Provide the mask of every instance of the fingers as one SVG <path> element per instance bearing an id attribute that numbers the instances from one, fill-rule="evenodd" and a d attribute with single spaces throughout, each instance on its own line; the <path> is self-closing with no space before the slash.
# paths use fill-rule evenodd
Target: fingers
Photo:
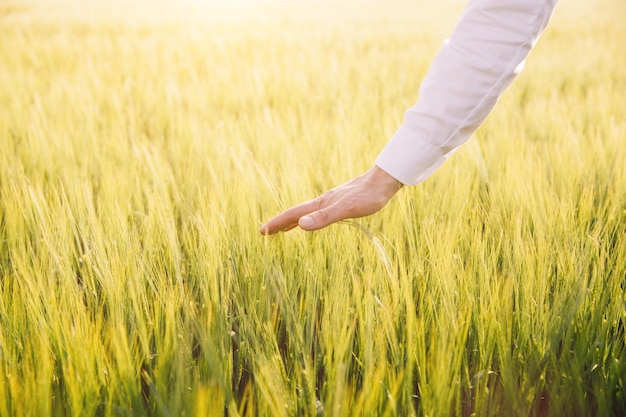
<path id="1" fill-rule="evenodd" d="M 307 231 L 311 231 L 318 230 L 348 217 L 349 216 L 343 214 L 342 210 L 336 205 L 310 212 L 315 207 L 314 202 L 307 202 L 286 211 L 277 216 L 261 227 L 258 231 L 262 234 L 271 235 L 281 231 L 285 232 L 290 230 L 297 226 Z"/>
<path id="2" fill-rule="evenodd" d="M 287 231 L 292 229 L 298 225 L 298 221 L 304 216 L 320 208 L 317 199 L 302 203 L 283 212 L 275 217 L 259 228 L 259 233 L 267 235 L 271 235 L 281 231 Z"/>
<path id="3" fill-rule="evenodd" d="M 344 219 L 349 216 L 344 216 L 342 212 L 336 204 L 327 208 L 323 208 L 310 214 L 301 217 L 298 223 L 299 227 L 304 230 L 311 231 L 317 230 Z"/>

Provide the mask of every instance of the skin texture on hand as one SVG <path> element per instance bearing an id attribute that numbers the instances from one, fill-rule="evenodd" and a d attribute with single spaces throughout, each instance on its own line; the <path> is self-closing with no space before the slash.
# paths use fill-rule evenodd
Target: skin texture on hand
<path id="1" fill-rule="evenodd" d="M 344 219 L 368 216 L 382 209 L 403 184 L 381 169 L 375 166 L 363 174 L 339 186 L 328 191 L 316 198 L 300 204 L 289 209 L 278 215 L 259 228 L 260 233 L 266 235 L 274 234 L 280 231 L 288 231 L 298 226 L 304 230 L 311 231 L 317 230 Z"/>

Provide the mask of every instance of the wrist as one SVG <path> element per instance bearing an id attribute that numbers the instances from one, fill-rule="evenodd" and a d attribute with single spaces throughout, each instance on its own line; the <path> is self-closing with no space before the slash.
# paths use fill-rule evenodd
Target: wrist
<path id="1" fill-rule="evenodd" d="M 385 171 L 381 168 L 376 165 L 368 171 L 369 180 L 378 188 L 382 190 L 382 192 L 390 198 L 392 196 L 402 188 L 404 184 Z"/>

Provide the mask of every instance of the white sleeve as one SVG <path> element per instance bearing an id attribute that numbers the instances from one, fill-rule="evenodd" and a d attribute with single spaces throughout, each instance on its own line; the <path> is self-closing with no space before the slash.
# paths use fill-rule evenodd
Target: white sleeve
<path id="1" fill-rule="evenodd" d="M 432 64 L 420 87 L 418 102 L 406 112 L 403 123 L 376 159 L 376 165 L 406 185 L 421 183 L 440 166 L 454 150 L 468 139 L 486 118 L 503 92 L 523 68 L 524 60 L 546 26 L 558 0 L 470 0 L 460 18 L 449 40 L 445 42 Z"/>

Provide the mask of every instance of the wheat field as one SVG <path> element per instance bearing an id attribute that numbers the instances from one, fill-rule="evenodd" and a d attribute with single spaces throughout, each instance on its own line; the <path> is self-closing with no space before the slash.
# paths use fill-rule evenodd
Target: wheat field
<path id="1" fill-rule="evenodd" d="M 421 78 L 464 7 L 460 0 L 241 1 L 81 1 L 4 0 L 0 5 L 0 416 L 626 416 L 626 47 L 626 4 L 619 0 L 563 0 L 523 71 L 473 138 L 422 185 L 403 189 L 387 207 L 371 217 L 340 223 L 312 234 L 297 230 L 271 237 L 258 235 L 257 228 L 275 214 L 364 172 L 402 121 L 403 112 L 415 102 Z"/>

